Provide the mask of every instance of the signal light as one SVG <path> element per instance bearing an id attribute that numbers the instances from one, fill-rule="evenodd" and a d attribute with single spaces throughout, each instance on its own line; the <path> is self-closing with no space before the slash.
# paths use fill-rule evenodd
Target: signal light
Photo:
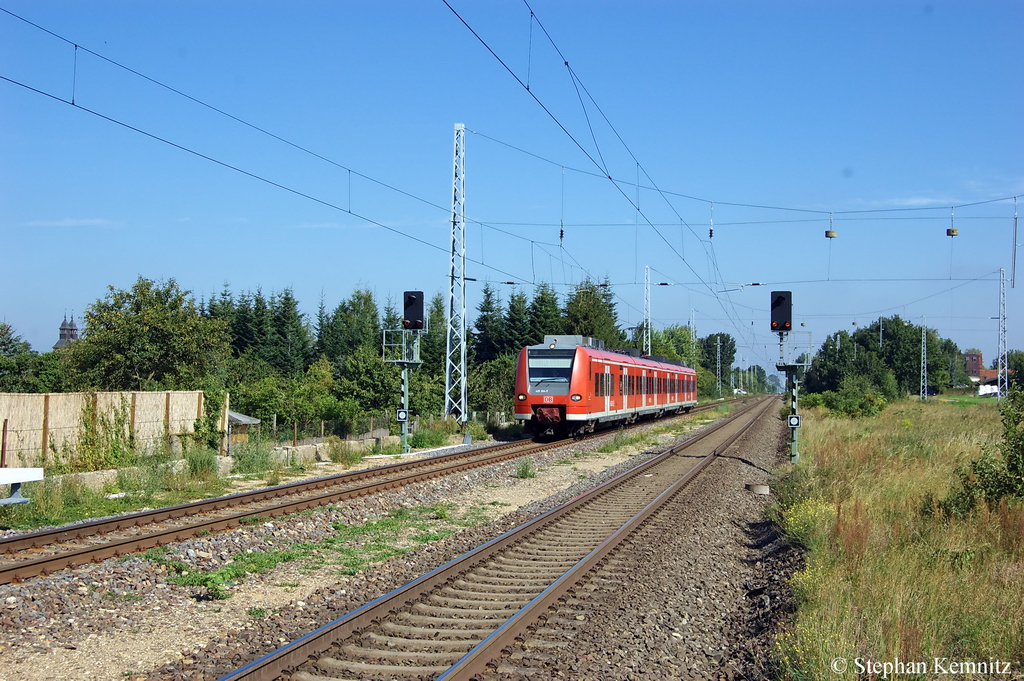
<path id="1" fill-rule="evenodd" d="M 403 329 L 420 330 L 424 328 L 424 300 L 422 291 L 407 291 L 403 293 L 404 307 L 404 314 L 402 323 Z"/>
<path id="2" fill-rule="evenodd" d="M 792 327 L 792 293 L 789 291 L 773 291 L 771 294 L 771 330 L 774 332 L 788 332 Z"/>

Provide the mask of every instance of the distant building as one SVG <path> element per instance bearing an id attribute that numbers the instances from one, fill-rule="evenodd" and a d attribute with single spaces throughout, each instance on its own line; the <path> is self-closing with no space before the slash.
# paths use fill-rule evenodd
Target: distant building
<path id="1" fill-rule="evenodd" d="M 70 342 L 78 339 L 78 329 L 73 316 L 69 322 L 65 315 L 63 322 L 60 327 L 60 331 L 59 340 L 53 345 L 53 350 L 67 346 Z"/>
<path id="2" fill-rule="evenodd" d="M 998 380 L 998 369 L 981 369 L 979 373 L 979 382 L 983 384 L 997 384 Z"/>
<path id="3" fill-rule="evenodd" d="M 976 382 L 981 379 L 982 374 L 981 373 L 984 369 L 984 365 L 981 353 L 964 353 L 964 358 L 966 363 L 968 375 Z"/>

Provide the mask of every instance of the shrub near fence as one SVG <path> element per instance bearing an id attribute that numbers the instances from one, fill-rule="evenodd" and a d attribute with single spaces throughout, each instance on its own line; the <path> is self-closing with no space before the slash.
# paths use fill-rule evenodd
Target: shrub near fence
<path id="1" fill-rule="evenodd" d="M 6 448 L 8 466 L 30 467 L 60 452 L 77 448 L 87 430 L 83 422 L 83 413 L 96 425 L 103 416 L 125 432 L 137 447 L 145 448 L 166 442 L 168 436 L 192 435 L 197 417 L 203 416 L 204 396 L 203 391 L 163 391 L 159 392 L 116 392 L 36 394 L 0 393 L 0 421 L 8 420 Z M 114 416 L 120 413 L 124 415 L 123 420 Z"/>

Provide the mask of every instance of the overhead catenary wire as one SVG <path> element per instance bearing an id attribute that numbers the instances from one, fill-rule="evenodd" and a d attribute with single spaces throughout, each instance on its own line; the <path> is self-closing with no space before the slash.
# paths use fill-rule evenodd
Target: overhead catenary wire
<path id="1" fill-rule="evenodd" d="M 442 0 L 445 4 L 456 17 L 498 62 L 526 91 L 542 109 L 589 160 L 596 167 L 604 172 L 607 178 L 627 202 L 631 203 L 637 212 L 667 246 L 704 285 L 708 290 L 714 293 L 714 289 L 706 282 L 686 259 L 682 256 L 669 239 L 665 236 L 630 198 L 619 184 L 612 178 L 607 169 L 606 165 L 594 158 L 565 126 L 541 100 L 538 96 L 527 88 L 521 79 L 461 15 L 452 6 L 447 0 Z M 633 160 L 642 168 L 637 158 L 611 124 L 591 95 L 587 92 L 588 96 L 602 115 Z M 540 20 L 535 15 L 535 19 L 559 55 L 567 69 L 571 70 L 568 60 L 554 42 Z M 655 186 L 655 190 L 659 192 L 680 219 L 682 218 L 653 181 L 649 173 L 644 169 L 644 174 Z M 586 88 L 582 84 L 577 76 L 572 71 L 574 87 L 578 84 L 586 93 Z M 744 332 L 737 320 L 733 318 L 733 326 L 740 335 Z M 714 271 L 721 275 L 714 257 L 713 250 L 708 255 L 714 263 Z M 728 317 L 729 313 L 719 297 L 719 303 Z M 589 115 L 584 104 L 584 112 L 587 117 L 589 127 Z M 533 9 L 524 1 L 531 13 Z M 600 147 L 596 148 L 600 157 Z M 725 299 L 730 300 L 727 294 Z"/>
<path id="2" fill-rule="evenodd" d="M 75 96 L 77 89 L 77 52 L 81 50 L 101 60 L 185 99 L 306 154 L 347 172 L 348 176 L 349 204 L 351 208 L 351 179 L 352 175 L 448 214 L 451 206 L 443 206 L 386 182 L 361 172 L 240 117 L 106 56 L 83 46 L 69 39 L 0 6 L 0 11 L 41 31 L 73 47 L 75 51 L 72 98 L 70 103 L 75 105 Z M 515 238 L 529 240 L 515 233 L 494 228 L 478 220 L 467 217 L 467 222 L 473 222 Z"/>
<path id="3" fill-rule="evenodd" d="M 328 162 L 333 163 L 340 168 L 344 168 L 347 172 L 349 176 L 349 187 L 348 210 L 339 209 L 352 214 L 359 219 L 365 219 L 372 224 L 375 224 L 374 221 L 368 219 L 363 216 L 352 213 L 351 178 L 352 169 L 337 163 L 329 159 L 298 145 L 289 142 L 283 138 L 268 132 L 258 127 L 247 123 L 241 119 L 222 112 L 215 107 L 211 107 L 203 102 L 187 95 L 183 93 L 178 93 L 202 105 L 229 116 L 242 123 L 282 141 L 304 151 L 324 160 Z M 439 206 L 414 195 L 399 189 L 398 188 L 365 175 L 356 171 L 357 176 L 364 178 L 381 186 L 398 192 L 409 197 L 433 206 L 447 213 L 449 209 L 443 206 Z M 840 213 L 846 213 L 850 215 L 866 215 L 869 213 L 876 213 L 882 210 L 896 213 L 900 212 L 926 210 L 935 210 L 935 208 L 929 207 L 915 207 L 911 208 L 887 209 L 874 209 L 866 211 L 837 211 Z M 485 224 L 476 220 L 468 220 L 477 223 L 504 234 L 512 238 L 516 238 L 525 241 L 529 241 L 531 246 L 531 260 L 532 258 L 532 250 L 538 242 L 534 239 L 528 237 L 511 231 L 501 230 L 490 224 Z M 754 207 L 763 208 L 773 210 L 790 210 L 815 213 L 814 212 L 822 213 L 825 211 L 815 211 L 811 209 L 793 208 L 789 208 L 778 206 L 766 206 L 750 203 L 742 203 L 718 202 L 722 205 L 732 205 Z M 574 70 L 570 68 L 569 71 L 572 75 L 578 93 L 584 93 L 599 111 L 600 110 L 593 98 L 587 90 L 585 86 L 576 74 Z M 882 217 L 878 216 L 868 217 L 861 217 L 857 219 L 927 219 L 918 216 L 902 215 L 899 217 Z M 640 182 L 639 173 L 635 183 L 637 188 L 636 191 L 638 196 L 642 186 L 645 190 L 651 188 Z M 976 202 L 969 204 L 963 204 L 964 206 L 981 205 L 981 204 L 994 203 L 1003 199 L 992 199 L 992 200 Z M 377 224 L 378 225 L 402 235 L 422 242 L 422 240 L 389 227 Z M 87 52 L 107 61 L 120 67 L 121 65 L 94 52 L 87 50 Z M 167 87 L 153 79 L 128 69 L 140 76 L 163 87 Z M 77 71 L 77 55 L 78 45 L 70 41 L 65 41 L 74 46 L 76 54 L 76 73 Z M 74 104 L 75 96 L 74 88 L 77 84 L 76 77 L 73 81 L 72 104 Z M 612 179 L 615 183 L 620 182 L 612 178 L 594 173 L 589 173 L 604 179 Z M 655 189 L 665 195 L 672 195 L 685 196 L 685 195 L 662 191 Z M 519 278 L 496 268 L 492 268 L 496 271 L 507 275 L 513 278 Z M 688 284 L 694 286 L 707 285 L 702 279 L 699 283 Z M 648 222 L 653 226 L 662 227 L 661 223 Z M 565 248 L 561 238 L 558 245 L 560 249 Z M 560 230 L 565 230 L 564 219 L 560 226 Z M 531 16 L 531 42 L 532 40 L 532 23 L 535 17 Z M 535 272 L 531 278 L 531 282 L 536 280 Z M 706 201 L 706 199 L 701 199 L 697 197 L 689 197 L 698 200 Z M 531 55 L 530 60 L 532 64 L 532 42 L 531 45 Z M 679 256 L 686 262 L 680 251 Z M 435 248 L 437 248 L 437 245 L 428 244 Z M 730 223 L 719 223 L 723 226 Z M 52 35 L 56 35 L 49 31 L 46 32 Z M 682 248 L 682 242 L 679 243 L 680 249 Z M 6 12 L 14 17 L 13 13 Z M 641 168 L 638 162 L 636 167 Z M 717 277 L 709 277 L 710 280 Z M 676 223 L 672 223 L 673 228 Z M 679 221 L 683 222 L 682 217 Z M 285 188 L 282 184 L 280 187 Z M 476 264 L 484 264 L 480 262 Z M 535 269 L 531 266 L 531 270 Z M 546 28 L 544 33 L 547 33 Z M 530 85 L 527 82 L 527 87 Z M 638 199 L 637 204 L 640 204 Z M 329 205 L 329 202 L 324 204 Z M 718 279 L 722 278 L 719 275 Z M 174 88 L 167 88 L 172 90 Z M 301 195 L 301 192 L 297 192 Z"/>
<path id="4" fill-rule="evenodd" d="M 0 74 L 0 80 L 7 82 L 56 101 L 60 102 L 114 124 L 207 161 L 326 207 L 342 212 L 368 223 L 412 240 L 441 252 L 448 253 L 448 249 L 397 229 L 364 215 L 350 211 L 339 205 L 293 188 L 172 141 L 89 108 L 71 102 L 51 93 L 46 92 Z M 518 276 L 486 263 L 466 258 L 477 264 L 513 278 Z"/>

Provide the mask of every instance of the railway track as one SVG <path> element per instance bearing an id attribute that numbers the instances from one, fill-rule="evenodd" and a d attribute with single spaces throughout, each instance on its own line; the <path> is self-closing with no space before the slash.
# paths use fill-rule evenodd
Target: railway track
<path id="1" fill-rule="evenodd" d="M 547 611 L 614 553 L 617 547 L 675 497 L 774 404 L 774 399 L 750 404 L 697 437 L 670 448 L 638 466 L 347 615 L 226 676 L 220 681 L 270 681 L 284 677 L 293 681 L 337 681 L 341 679 L 468 679 L 485 671 L 517 637 L 521 637 L 545 618 Z"/>
<path id="2" fill-rule="evenodd" d="M 222 497 L 22 535 L 0 540 L 0 584 L 16 582 L 65 568 L 147 550 L 151 548 L 239 526 L 256 520 L 290 514 L 443 476 L 455 474 L 562 446 L 571 440 L 540 443 L 523 440 L 466 451 L 452 453 Z M 691 413 L 716 408 L 716 403 L 695 408 Z"/>

